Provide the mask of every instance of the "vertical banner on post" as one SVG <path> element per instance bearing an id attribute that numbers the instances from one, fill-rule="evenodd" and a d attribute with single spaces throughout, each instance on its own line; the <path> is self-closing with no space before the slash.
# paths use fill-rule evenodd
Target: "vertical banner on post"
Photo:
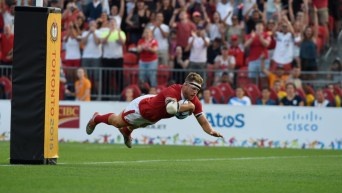
<path id="1" fill-rule="evenodd" d="M 55 13 L 51 13 L 48 15 L 47 26 L 47 45 L 46 68 L 46 80 L 45 103 L 45 124 L 44 133 L 45 137 L 44 144 L 44 158 L 58 158 L 58 132 L 59 98 L 60 58 L 61 27 L 61 14 Z"/>
<path id="2" fill-rule="evenodd" d="M 16 6 L 15 9 L 15 23 L 12 79 L 13 89 L 11 119 L 10 156 L 10 164 L 56 164 L 58 155 L 58 125 L 59 103 L 59 87 L 60 65 L 61 17 L 61 10 L 56 8 Z"/>

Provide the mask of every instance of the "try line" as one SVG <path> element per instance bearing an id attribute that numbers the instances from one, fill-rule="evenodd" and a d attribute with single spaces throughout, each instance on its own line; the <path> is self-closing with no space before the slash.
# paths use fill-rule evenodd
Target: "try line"
<path id="1" fill-rule="evenodd" d="M 71 163 L 57 163 L 57 165 L 92 165 L 113 164 L 125 164 L 144 163 L 148 163 L 169 162 L 195 162 L 216 161 L 234 161 L 255 160 L 260 160 L 281 159 L 286 159 L 303 158 L 301 159 L 308 158 L 342 158 L 342 155 L 319 155 L 317 156 L 274 156 L 254 157 L 246 157 L 226 158 L 207 158 L 187 159 L 177 159 L 171 160 L 173 159 L 167 160 L 168 159 L 162 160 L 164 159 L 154 160 L 140 160 L 122 161 L 118 161 L 98 162 L 91 162 Z M 5 165 L 0 165 L 1 168 L 1 166 L 5 167 L 12 166 L 30 166 L 28 165 L 15 165 L 7 164 Z"/>

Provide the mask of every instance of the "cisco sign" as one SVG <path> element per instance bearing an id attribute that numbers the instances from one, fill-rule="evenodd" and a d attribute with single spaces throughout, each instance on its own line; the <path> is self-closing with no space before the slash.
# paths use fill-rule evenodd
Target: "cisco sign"
<path id="1" fill-rule="evenodd" d="M 293 111 L 283 116 L 283 120 L 287 121 L 289 123 L 286 125 L 286 129 L 289 131 L 298 132 L 316 132 L 319 128 L 318 124 L 321 120 L 322 122 L 322 117 L 312 111 L 302 114 L 304 113 L 298 113 L 295 111 Z"/>
<path id="2" fill-rule="evenodd" d="M 245 115 L 240 113 L 241 114 L 229 115 L 218 113 L 206 113 L 206 116 L 209 122 L 213 127 L 226 128 L 234 127 L 237 128 L 242 128 L 245 124 L 245 120 L 244 122 Z"/>

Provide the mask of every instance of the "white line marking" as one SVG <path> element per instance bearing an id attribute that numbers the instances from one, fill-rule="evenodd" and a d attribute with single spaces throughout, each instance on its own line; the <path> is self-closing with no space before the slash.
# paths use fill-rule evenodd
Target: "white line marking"
<path id="1" fill-rule="evenodd" d="M 166 162 L 195 162 L 216 161 L 230 161 L 251 160 L 257 160 L 278 159 L 283 159 L 304 158 L 331 158 L 329 157 L 336 158 L 342 158 L 342 155 L 323 155 L 321 156 L 277 156 L 257 157 L 248 157 L 228 158 L 206 158 L 190 159 L 186 159 L 166 160 L 143 160 L 125 161 L 121 161 L 101 162 L 93 162 L 73 163 L 59 163 L 57 164 L 68 165 L 80 165 L 78 164 L 85 165 L 91 165 L 112 164 L 124 164 L 145 163 Z"/>
<path id="2" fill-rule="evenodd" d="M 91 165 L 112 164 L 124 164 L 145 163 L 166 162 L 195 162 L 216 161 L 233 161 L 254 160 L 259 160 L 280 159 L 284 159 L 305 158 L 342 158 L 342 155 L 320 155 L 316 156 L 275 156 L 255 157 L 246 157 L 226 158 L 207 158 L 189 159 L 185 159 L 165 160 L 143 160 L 123 161 L 119 161 L 99 162 L 93 162 L 73 163 L 57 163 L 57 165 Z M 5 165 L 0 165 L 0 167 L 19 166 L 31 166 L 29 165 L 15 165 L 7 164 Z"/>

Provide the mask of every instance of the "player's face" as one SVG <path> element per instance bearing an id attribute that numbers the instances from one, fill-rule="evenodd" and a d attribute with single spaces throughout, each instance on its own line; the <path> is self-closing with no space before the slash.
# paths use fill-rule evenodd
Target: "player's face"
<path id="1" fill-rule="evenodd" d="M 190 100 L 191 100 L 198 94 L 199 90 L 198 88 L 189 84 L 186 84 L 186 90 L 184 94 L 187 99 Z"/>

